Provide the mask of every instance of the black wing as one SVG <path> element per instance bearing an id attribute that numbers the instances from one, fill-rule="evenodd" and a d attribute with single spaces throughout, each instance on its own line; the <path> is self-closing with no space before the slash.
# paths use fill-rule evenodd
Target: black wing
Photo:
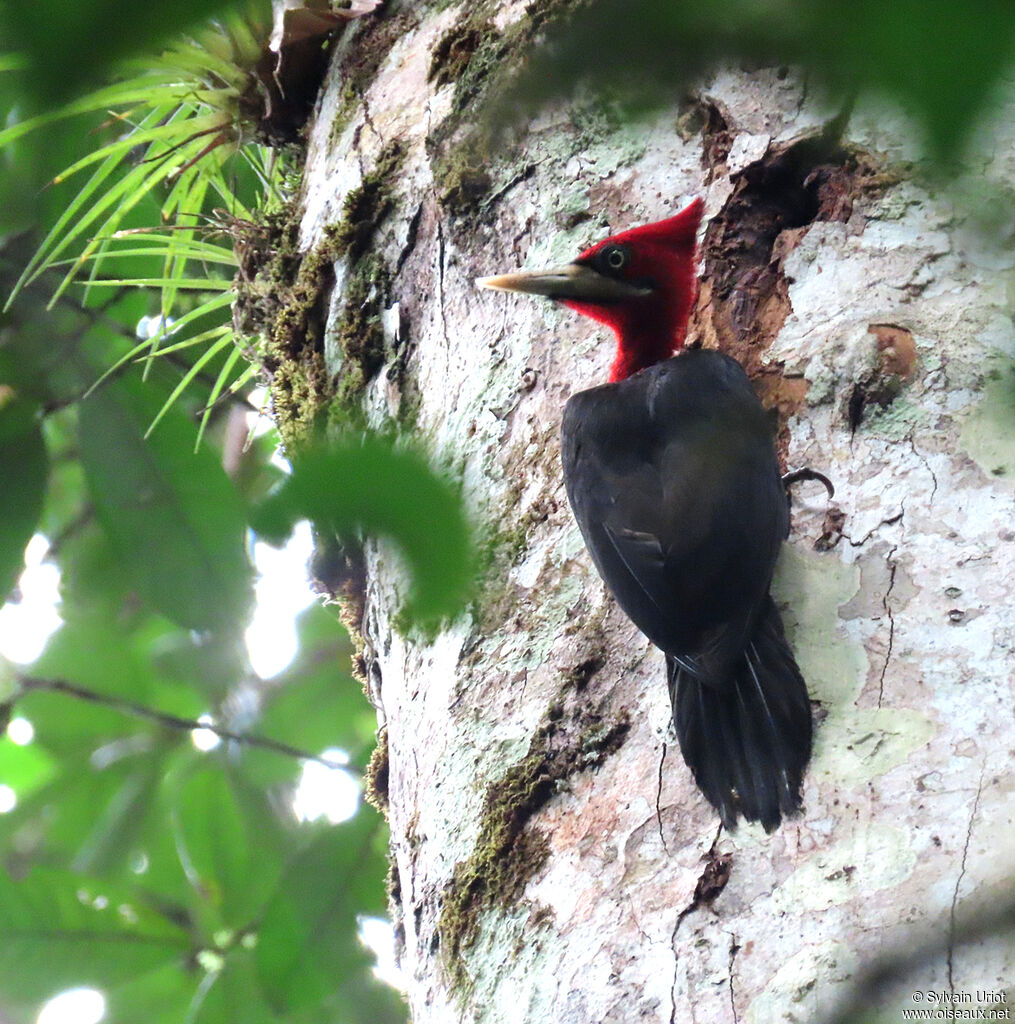
<path id="1" fill-rule="evenodd" d="M 744 372 L 734 360 L 715 352 L 692 350 L 628 379 L 575 395 L 566 406 L 563 425 L 564 477 L 570 503 L 592 557 L 619 604 L 651 641 L 697 674 L 723 686 L 732 663 L 743 651 L 770 580 L 779 547 L 788 530 L 788 510 L 768 421 Z"/>

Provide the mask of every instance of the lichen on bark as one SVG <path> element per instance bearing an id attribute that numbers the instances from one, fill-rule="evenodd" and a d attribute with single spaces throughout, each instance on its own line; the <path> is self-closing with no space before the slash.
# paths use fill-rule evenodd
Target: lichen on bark
<path id="1" fill-rule="evenodd" d="M 370 543 L 365 552 L 367 659 L 383 673 L 373 690 L 386 731 L 396 919 L 414 1021 L 594 1020 L 663 1019 L 689 1005 L 711 1021 L 779 1019 L 786 1007 L 811 1020 L 845 981 L 851 960 L 825 956 L 831 942 L 856 949 L 905 941 L 907 915 L 929 920 L 971 833 L 966 889 L 990 876 L 988 845 L 971 825 L 967 801 L 980 776 L 1003 778 L 1001 722 L 1010 719 L 1010 688 L 996 667 L 1008 631 L 1002 589 L 1013 568 L 1010 487 L 1011 446 L 998 446 L 1011 380 L 989 381 L 990 353 L 1003 360 L 1012 336 L 993 271 L 957 233 L 955 211 L 905 174 L 884 118 L 856 118 L 833 153 L 801 159 L 800 140 L 821 135 L 830 116 L 789 72 L 724 70 L 700 88 L 716 111 L 696 116 L 683 101 L 644 125 L 581 102 L 546 111 L 500 150 L 467 147 L 471 103 L 459 110 L 454 96 L 495 80 L 490 55 L 529 13 L 519 0 L 508 4 L 439 4 L 395 7 L 404 39 L 385 38 L 373 81 L 359 84 L 336 150 L 321 146 L 304 238 L 316 240 L 392 138 L 407 145 L 391 211 L 366 248 L 388 271 L 382 287 L 383 365 L 359 398 L 375 423 L 387 419 L 418 433 L 462 482 L 466 502 L 494 536 L 486 599 L 439 636 L 398 634 L 399 568 L 389 549 Z M 548 306 L 475 292 L 473 277 L 565 260 L 607 233 L 670 215 L 695 194 L 706 197 L 705 265 L 698 338 L 743 357 L 782 414 L 784 451 L 790 466 L 811 465 L 834 477 L 842 510 L 801 489 L 775 590 L 821 721 L 802 814 L 769 839 L 746 829 L 721 838 L 670 738 L 663 663 L 605 596 L 565 506 L 555 437 L 567 395 L 602 381 L 611 345 L 595 328 Z M 592 771 L 583 771 L 572 696 L 580 689 L 607 729 L 629 714 L 626 741 Z M 883 845 L 869 824 L 890 817 L 902 834 L 875 906 L 849 878 L 877 871 Z M 706 851 L 733 870 L 708 911 L 689 915 L 675 935 L 675 917 L 695 900 Z M 836 902 L 831 911 L 779 895 L 803 892 L 812 862 Z M 980 808 L 1005 815 L 1002 790 L 989 782 Z M 338 323 L 348 294 L 343 262 L 332 310 Z"/>

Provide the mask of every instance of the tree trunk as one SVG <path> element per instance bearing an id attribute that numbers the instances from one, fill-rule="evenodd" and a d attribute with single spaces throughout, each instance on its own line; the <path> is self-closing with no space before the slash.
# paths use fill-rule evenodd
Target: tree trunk
<path id="1" fill-rule="evenodd" d="M 459 478 L 486 555 L 483 589 L 474 607 L 439 636 L 402 635 L 394 621 L 407 589 L 397 552 L 381 540 L 365 548 L 364 663 L 386 741 L 394 914 L 413 1022 L 814 1021 L 844 993 L 860 967 L 885 951 L 955 927 L 955 912 L 1006 875 L 995 845 L 1011 824 L 1012 616 L 1015 540 L 1011 287 L 1013 258 L 985 236 L 961 190 L 937 193 L 901 168 L 911 126 L 880 108 L 854 114 L 842 138 L 792 73 L 727 71 L 701 84 L 695 100 L 634 124 L 591 102 L 545 110 L 515 140 L 469 131 L 470 103 L 496 61 L 510 61 L 534 30 L 524 3 L 506 2 L 482 24 L 464 8 L 389 6 L 342 39 L 313 129 L 303 188 L 300 249 L 325 251 L 328 224 L 363 228 L 336 266 L 324 346 L 329 370 L 376 427 L 395 421 L 430 447 L 436 462 Z M 701 290 L 690 339 L 737 355 L 780 420 L 779 450 L 787 468 L 813 466 L 835 482 L 834 503 L 816 483 L 794 488 L 793 528 L 777 573 L 776 596 L 815 705 L 816 743 L 802 814 L 768 837 L 756 826 L 728 835 L 697 790 L 674 742 L 662 658 L 616 608 L 593 569 L 565 500 L 559 463 L 559 420 L 568 395 L 605 380 L 613 343 L 597 326 L 548 303 L 476 290 L 474 277 L 565 260 L 608 233 L 671 215 L 696 194 L 707 198 Z M 950 946 L 895 993 L 905 1007 L 915 989 L 998 990 L 1012 977 L 1010 948 Z M 1010 138 L 981 169 L 994 214 L 1012 171 Z M 381 325 L 371 364 L 350 342 L 350 324 Z"/>

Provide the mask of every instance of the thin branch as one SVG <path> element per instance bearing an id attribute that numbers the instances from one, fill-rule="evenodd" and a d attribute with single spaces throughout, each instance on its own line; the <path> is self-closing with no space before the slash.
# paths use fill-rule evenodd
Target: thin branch
<path id="1" fill-rule="evenodd" d="M 215 724 L 179 716 L 143 705 L 128 699 L 100 693 L 60 679 L 48 679 L 21 675 L 18 680 L 22 694 L 32 692 L 49 692 L 62 693 L 87 702 L 107 707 L 127 715 L 181 731 L 208 730 L 222 739 L 238 743 L 244 746 L 268 750 L 297 759 L 319 763 L 330 769 L 351 770 L 348 765 L 327 757 L 316 755 L 286 743 L 254 734 L 232 732 Z"/>
<path id="2" fill-rule="evenodd" d="M 49 547 L 46 553 L 47 560 L 54 560 L 67 542 L 94 519 L 94 507 L 87 502 L 75 517 L 65 524 L 59 532 L 49 539 Z"/>

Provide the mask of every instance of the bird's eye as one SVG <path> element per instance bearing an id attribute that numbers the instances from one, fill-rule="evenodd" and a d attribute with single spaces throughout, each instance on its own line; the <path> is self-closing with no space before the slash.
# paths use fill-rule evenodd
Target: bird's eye
<path id="1" fill-rule="evenodd" d="M 617 271 L 624 269 L 628 264 L 630 260 L 630 253 L 626 248 L 619 246 L 612 246 L 604 251 L 603 255 L 603 259 L 606 265 L 610 270 Z"/>

